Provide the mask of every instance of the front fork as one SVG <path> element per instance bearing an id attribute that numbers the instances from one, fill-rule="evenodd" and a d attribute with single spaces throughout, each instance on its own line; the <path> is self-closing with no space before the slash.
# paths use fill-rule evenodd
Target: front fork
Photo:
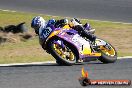
<path id="1" fill-rule="evenodd" d="M 55 43 L 53 44 L 56 44 L 60 47 L 65 48 L 65 46 L 63 42 L 64 41 L 58 40 L 53 42 Z"/>

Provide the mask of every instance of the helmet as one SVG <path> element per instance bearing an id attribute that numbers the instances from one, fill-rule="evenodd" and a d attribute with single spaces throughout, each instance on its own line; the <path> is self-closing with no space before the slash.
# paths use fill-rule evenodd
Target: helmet
<path id="1" fill-rule="evenodd" d="M 73 26 L 78 25 L 82 25 L 79 19 L 75 18 L 73 18 L 72 17 L 71 22 Z"/>
<path id="2" fill-rule="evenodd" d="M 35 32 L 40 32 L 39 31 L 40 26 L 41 27 L 45 27 L 46 26 L 46 22 L 42 17 L 38 16 L 37 16 L 33 18 L 31 23 L 31 27 L 35 29 Z M 37 33 L 37 34 L 38 34 L 39 33 Z"/>
<path id="3" fill-rule="evenodd" d="M 56 20 L 54 19 L 50 19 L 47 24 L 47 26 L 50 26 L 55 24 Z"/>

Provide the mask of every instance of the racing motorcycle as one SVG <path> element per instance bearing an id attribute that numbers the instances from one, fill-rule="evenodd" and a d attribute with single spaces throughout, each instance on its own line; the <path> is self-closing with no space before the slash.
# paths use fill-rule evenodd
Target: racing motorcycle
<path id="1" fill-rule="evenodd" d="M 45 50 L 50 54 L 56 59 L 56 63 L 60 65 L 71 65 L 79 63 L 87 62 L 97 60 L 99 60 L 104 63 L 114 63 L 117 59 L 117 53 L 115 49 L 111 44 L 104 40 L 99 38 L 96 39 L 95 42 L 91 42 L 90 40 L 80 36 L 76 30 L 67 28 L 61 28 L 47 27 L 46 29 L 42 31 L 42 37 L 41 35 L 39 39 L 40 43 L 40 44 L 44 50 Z"/>

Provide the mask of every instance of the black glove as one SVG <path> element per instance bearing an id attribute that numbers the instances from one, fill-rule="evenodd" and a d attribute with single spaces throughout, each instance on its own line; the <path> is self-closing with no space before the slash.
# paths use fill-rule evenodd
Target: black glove
<path id="1" fill-rule="evenodd" d="M 57 21 L 55 24 L 56 29 L 58 27 L 63 27 L 65 25 L 66 21 L 65 19 L 60 19 L 62 20 L 57 20 Z"/>

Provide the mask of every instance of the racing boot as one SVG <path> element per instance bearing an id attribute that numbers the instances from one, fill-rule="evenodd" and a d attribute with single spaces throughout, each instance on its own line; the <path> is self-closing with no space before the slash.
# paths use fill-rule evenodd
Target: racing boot
<path id="1" fill-rule="evenodd" d="M 92 29 L 90 25 L 91 24 L 85 23 L 87 24 L 83 25 L 84 29 L 88 32 L 92 34 L 96 33 L 95 32 L 95 29 Z"/>

